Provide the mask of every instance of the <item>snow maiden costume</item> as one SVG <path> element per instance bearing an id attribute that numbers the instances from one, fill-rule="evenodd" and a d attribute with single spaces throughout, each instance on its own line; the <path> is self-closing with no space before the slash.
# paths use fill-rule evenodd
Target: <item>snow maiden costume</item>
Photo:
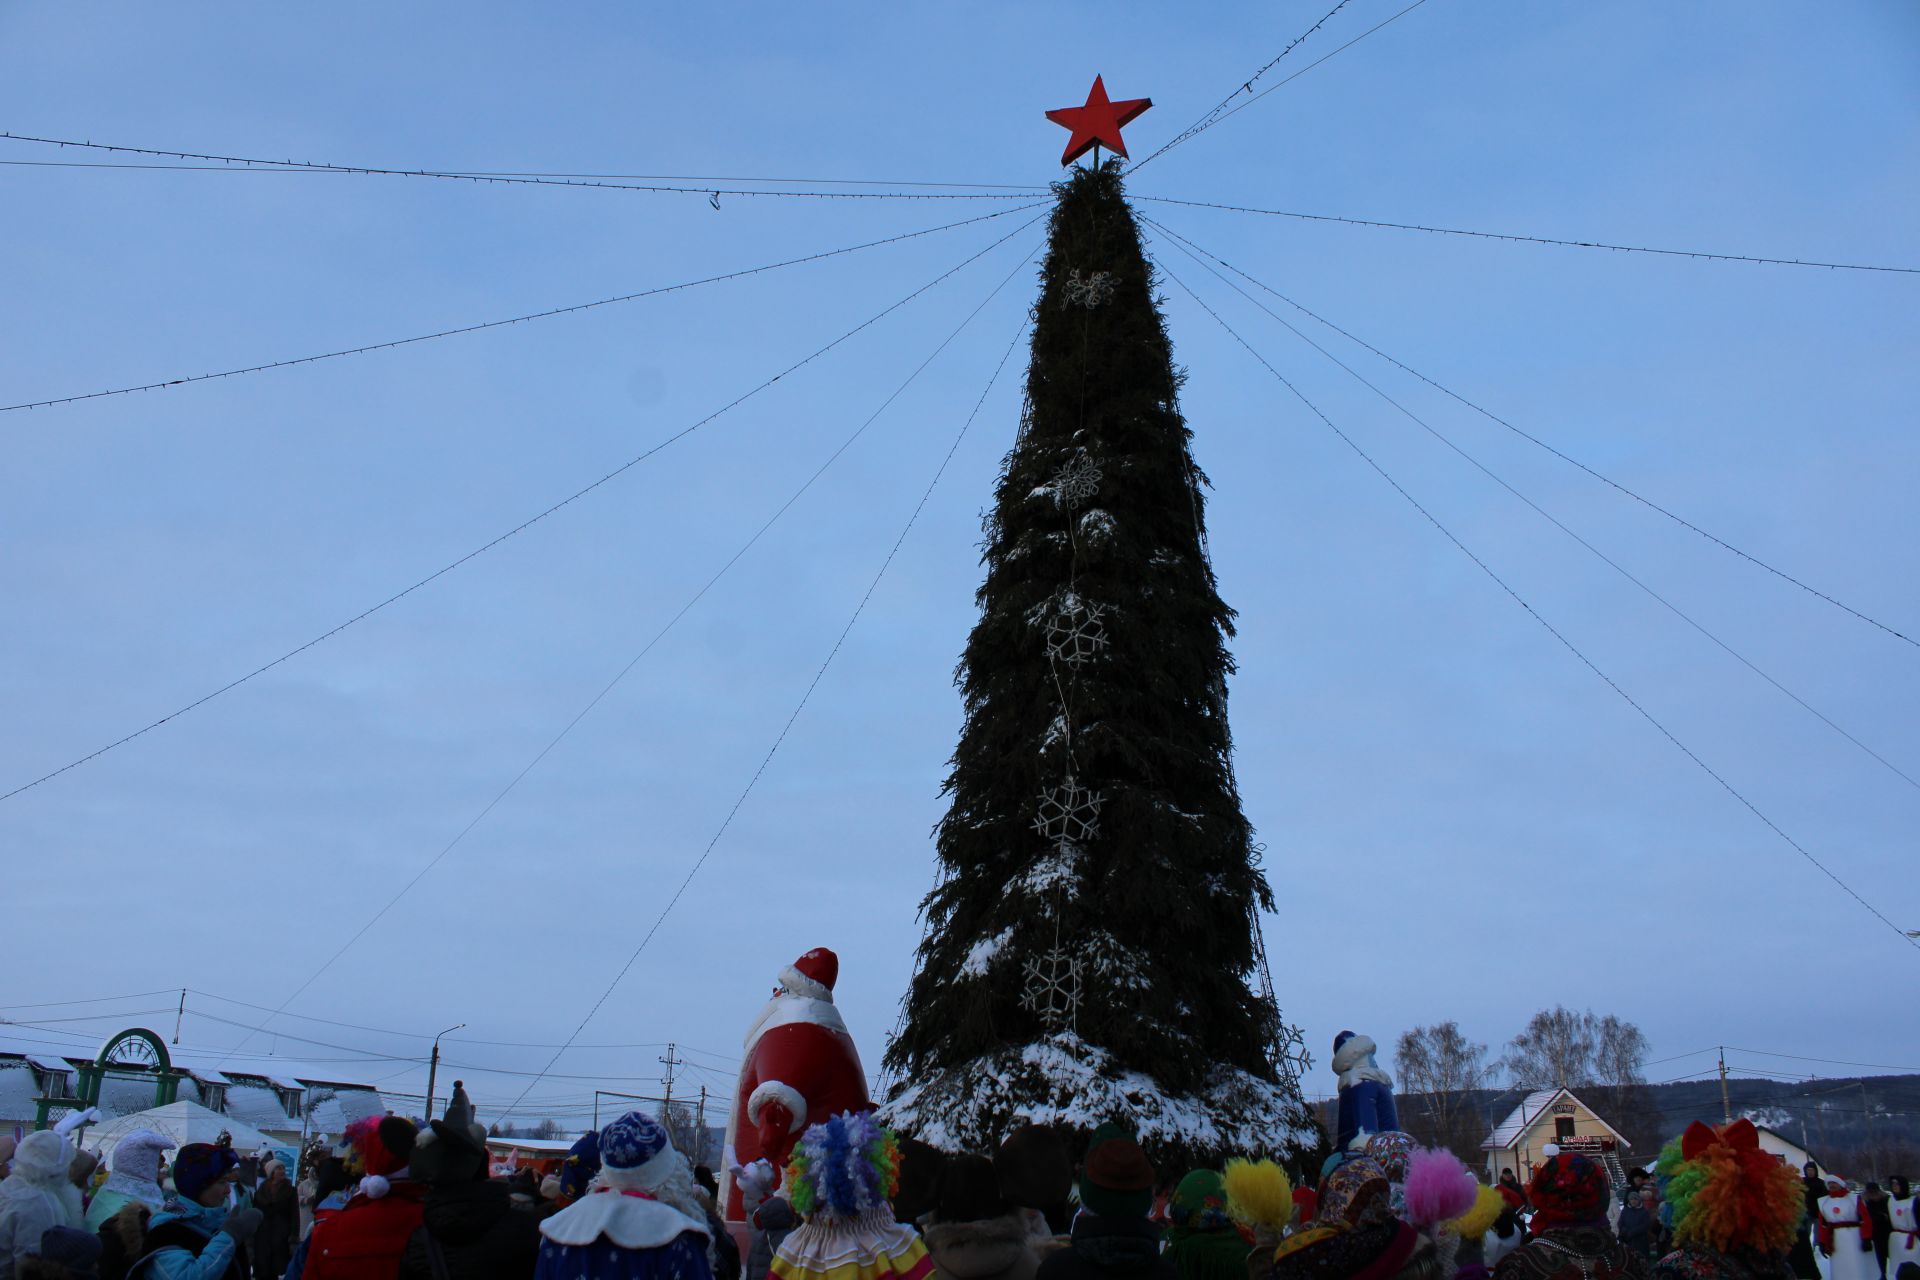
<path id="1" fill-rule="evenodd" d="M 1815 1224 L 1817 1245 L 1822 1255 L 1830 1260 L 1830 1280 L 1878 1280 L 1879 1268 L 1872 1246 L 1871 1230 L 1865 1205 L 1860 1196 L 1850 1190 L 1845 1180 L 1837 1175 L 1827 1174 L 1828 1194 L 1818 1201 L 1819 1220 Z"/>
<path id="2" fill-rule="evenodd" d="M 866 1077 L 856 1047 L 832 999 L 838 972 L 837 955 L 825 948 L 813 948 L 779 973 L 776 991 L 749 1028 L 728 1129 L 729 1165 L 746 1166 L 763 1157 L 776 1169 L 784 1168 L 802 1131 L 842 1113 L 870 1111 Z M 744 1222 L 740 1193 L 729 1175 L 724 1208 L 727 1222 Z"/>
<path id="3" fill-rule="evenodd" d="M 86 1227 L 96 1230 L 127 1203 L 139 1203 L 158 1211 L 166 1197 L 159 1183 L 159 1172 L 163 1152 L 177 1146 L 173 1140 L 143 1127 L 128 1133 L 117 1142 L 112 1153 L 110 1174 L 89 1205 L 86 1215 Z"/>
<path id="4" fill-rule="evenodd" d="M 602 1167 L 585 1196 L 540 1223 L 542 1242 L 534 1278 L 543 1280 L 712 1280 L 709 1227 L 694 1191 L 690 1168 L 684 1156 L 674 1149 L 663 1126 L 649 1114 L 633 1110 L 601 1129 L 598 1146 Z"/>
<path id="5" fill-rule="evenodd" d="M 806 1130 L 786 1171 L 785 1190 L 804 1222 L 781 1242 L 769 1273 L 778 1280 L 927 1280 L 934 1272 L 933 1262 L 912 1227 L 896 1222 L 889 1199 L 896 1189 L 900 1154 L 895 1136 L 876 1122 L 870 1113 L 837 1115 Z"/>
<path id="6" fill-rule="evenodd" d="M 1399 1130 L 1391 1077 L 1376 1061 L 1377 1046 L 1372 1038 L 1343 1030 L 1335 1039 L 1332 1067 L 1339 1077 L 1336 1135 L 1334 1145 L 1335 1154 L 1346 1152 L 1356 1136 Z"/>

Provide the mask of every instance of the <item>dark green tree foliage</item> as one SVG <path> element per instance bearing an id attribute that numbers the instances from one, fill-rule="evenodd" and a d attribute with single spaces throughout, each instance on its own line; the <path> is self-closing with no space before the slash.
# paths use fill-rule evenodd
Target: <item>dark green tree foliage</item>
<path id="1" fill-rule="evenodd" d="M 1176 399 L 1180 383 L 1135 221 L 1113 164 L 1060 183 L 1033 326 L 1027 410 L 987 519 L 980 615 L 957 673 L 966 717 L 946 786 L 952 804 L 936 835 L 943 880 L 923 905 L 928 923 L 902 1032 L 888 1048 L 900 1124 L 961 1143 L 988 1141 L 1037 1092 L 1066 1124 L 1075 1122 L 1059 1066 L 1065 1054 L 1110 1080 L 1141 1072 L 1164 1097 L 1218 1109 L 1223 1088 L 1263 1114 L 1239 1117 L 1264 1133 L 1281 1133 L 1302 1119 L 1295 1089 L 1274 1083 L 1278 1011 L 1252 990 L 1254 907 L 1272 908 L 1234 782 L 1226 701 L 1233 613 L 1220 598 L 1205 546 L 1204 485 Z M 1049 1015 L 1023 1004 L 1028 961 L 1047 963 L 1052 949 L 1086 964 L 1076 1007 Z M 1069 778 L 1100 797 L 1096 828 L 1068 846 L 1035 827 L 1045 796 Z M 1049 652 L 1049 623 L 1082 621 L 1095 609 L 1105 643 L 1079 664 Z M 1092 493 L 1063 492 L 1063 477 L 1091 468 L 1099 473 Z M 1171 1119 L 1147 1136 L 1178 1143 L 1183 1126 Z"/>

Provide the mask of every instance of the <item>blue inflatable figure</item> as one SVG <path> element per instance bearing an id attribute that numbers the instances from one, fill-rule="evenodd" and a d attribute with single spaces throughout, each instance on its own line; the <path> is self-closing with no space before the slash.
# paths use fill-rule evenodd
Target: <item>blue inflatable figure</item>
<path id="1" fill-rule="evenodd" d="M 1343 1030 L 1335 1039 L 1332 1066 L 1338 1075 L 1337 1132 L 1334 1143 L 1335 1156 L 1347 1152 L 1355 1138 L 1399 1129 L 1391 1077 L 1376 1061 L 1377 1046 L 1370 1037 Z"/>

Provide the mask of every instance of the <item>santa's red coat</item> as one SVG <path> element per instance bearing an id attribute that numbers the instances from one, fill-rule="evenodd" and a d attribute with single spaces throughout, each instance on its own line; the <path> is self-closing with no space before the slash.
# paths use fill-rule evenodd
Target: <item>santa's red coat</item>
<path id="1" fill-rule="evenodd" d="M 842 1112 L 871 1110 L 865 1074 L 856 1048 L 835 1006 L 829 1001 L 784 992 L 776 995 L 760 1013 L 749 1036 L 729 1122 L 729 1142 L 741 1166 L 763 1157 L 782 1171 L 801 1132 Z M 730 1222 L 744 1219 L 738 1183 L 730 1186 L 725 1215 Z"/>
<path id="2" fill-rule="evenodd" d="M 423 1222 L 425 1185 L 405 1180 L 393 1182 L 387 1195 L 377 1199 L 357 1194 L 342 1210 L 316 1223 L 309 1244 L 302 1280 L 397 1280 L 407 1241 Z"/>

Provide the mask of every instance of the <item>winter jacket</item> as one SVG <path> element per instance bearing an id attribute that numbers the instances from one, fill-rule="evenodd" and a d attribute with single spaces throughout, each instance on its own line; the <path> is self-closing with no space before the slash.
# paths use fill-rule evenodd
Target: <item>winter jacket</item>
<path id="1" fill-rule="evenodd" d="M 798 1224 L 798 1218 L 787 1199 L 782 1196 L 769 1196 L 757 1206 L 749 1218 L 752 1234 L 744 1280 L 766 1280 L 775 1254 L 786 1237 Z"/>
<path id="2" fill-rule="evenodd" d="M 1121 1218 L 1082 1214 L 1073 1226 L 1068 1247 L 1052 1253 L 1041 1262 L 1035 1280 L 1179 1280 L 1174 1262 L 1160 1253 L 1160 1230 L 1145 1218 Z"/>
<path id="3" fill-rule="evenodd" d="M 1167 1257 L 1173 1261 L 1182 1280 L 1241 1280 L 1248 1275 L 1248 1260 L 1253 1248 L 1229 1225 L 1217 1229 L 1203 1230 L 1175 1227 L 1168 1232 Z"/>
<path id="4" fill-rule="evenodd" d="M 386 1195 L 377 1199 L 362 1194 L 354 1196 L 341 1211 L 317 1223 L 308 1240 L 302 1280 L 397 1280 L 402 1256 L 415 1230 L 423 1223 L 426 1185 L 405 1179 L 393 1181 Z"/>
<path id="5" fill-rule="evenodd" d="M 256 1275 L 262 1280 L 278 1280 L 287 1268 L 295 1241 L 298 1218 L 297 1193 L 293 1184 L 283 1178 L 279 1182 L 263 1181 L 253 1196 L 253 1206 L 262 1211 L 263 1219 L 250 1246 L 254 1259 Z"/>
<path id="6" fill-rule="evenodd" d="M 233 1237 L 219 1229 L 230 1211 L 225 1204 L 211 1207 L 180 1201 L 170 1201 L 149 1222 L 144 1255 L 129 1269 L 128 1280 L 247 1280 L 247 1255 Z"/>
<path id="7" fill-rule="evenodd" d="M 1653 1217 L 1644 1207 L 1630 1205 L 1622 1208 L 1616 1227 L 1616 1233 L 1621 1243 L 1631 1252 L 1643 1258 L 1647 1258 L 1652 1247 Z"/>
<path id="8" fill-rule="evenodd" d="M 84 1207 L 79 1189 L 57 1174 L 51 1182 L 32 1177 L 17 1168 L 0 1185 L 0 1280 L 12 1280 L 16 1265 L 29 1254 L 37 1254 L 44 1231 L 53 1227 L 83 1227 Z"/>
<path id="9" fill-rule="evenodd" d="M 539 1228 L 533 1214 L 512 1209 L 508 1187 L 502 1182 L 484 1181 L 433 1186 L 426 1194 L 423 1225 L 409 1238 L 400 1268 L 400 1280 L 435 1280 L 429 1243 L 438 1247 L 451 1280 L 526 1280 L 533 1274 L 540 1244 Z"/>
<path id="10" fill-rule="evenodd" d="M 1024 1215 L 1017 1211 L 1000 1217 L 975 1221 L 933 1222 L 923 1232 L 923 1241 L 942 1280 L 1033 1280 L 1039 1265 Z"/>

